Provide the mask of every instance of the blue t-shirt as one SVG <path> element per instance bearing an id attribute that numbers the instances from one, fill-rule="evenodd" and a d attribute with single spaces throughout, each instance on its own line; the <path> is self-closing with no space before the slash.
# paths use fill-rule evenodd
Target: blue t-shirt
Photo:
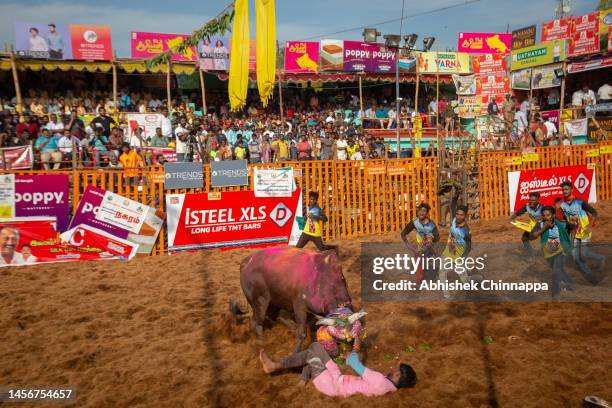
<path id="1" fill-rule="evenodd" d="M 58 151 L 58 141 L 59 137 L 55 136 L 53 136 L 49 137 L 49 141 L 41 150 L 40 147 L 47 139 L 46 137 L 42 136 L 36 140 L 35 147 L 40 149 L 41 152 L 53 152 Z"/>

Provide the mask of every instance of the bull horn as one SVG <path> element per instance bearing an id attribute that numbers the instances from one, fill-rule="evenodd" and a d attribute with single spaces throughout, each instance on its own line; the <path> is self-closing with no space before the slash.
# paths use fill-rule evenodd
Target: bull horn
<path id="1" fill-rule="evenodd" d="M 367 312 L 366 312 L 362 310 L 362 311 L 355 313 L 351 314 L 347 319 L 350 324 L 353 324 L 358 320 L 367 315 Z"/>
<path id="2" fill-rule="evenodd" d="M 319 319 L 316 323 L 316 325 L 320 325 L 333 326 L 336 324 L 335 320 L 330 318 L 322 318 L 324 319 Z"/>

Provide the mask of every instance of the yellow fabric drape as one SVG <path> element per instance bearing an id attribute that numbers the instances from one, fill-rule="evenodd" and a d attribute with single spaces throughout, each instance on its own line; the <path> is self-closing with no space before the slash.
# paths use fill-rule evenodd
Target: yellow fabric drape
<path id="1" fill-rule="evenodd" d="M 231 111 L 237 111 L 241 110 L 245 107 L 248 87 L 249 67 L 250 35 L 248 12 L 248 0 L 236 0 L 234 7 L 235 14 L 232 33 L 230 66 L 228 90 L 230 102 Z"/>
<path id="2" fill-rule="evenodd" d="M 275 81 L 276 67 L 276 33 L 275 4 L 275 0 L 255 0 L 256 8 L 256 66 L 258 89 L 263 106 L 266 107 L 273 94 Z"/>

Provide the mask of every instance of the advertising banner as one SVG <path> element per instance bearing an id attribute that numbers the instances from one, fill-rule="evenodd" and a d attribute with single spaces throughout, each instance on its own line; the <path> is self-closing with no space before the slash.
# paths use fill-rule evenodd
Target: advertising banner
<path id="1" fill-rule="evenodd" d="M 149 147 L 145 147 L 141 149 L 145 155 L 149 152 L 152 158 L 154 166 L 161 164 L 158 160 L 159 155 L 162 155 L 164 159 L 169 162 L 176 162 L 176 150 L 173 148 L 163 148 Z"/>
<path id="2" fill-rule="evenodd" d="M 2 174 L 0 177 L 0 220 L 5 219 L 11 219 L 15 217 L 15 174 Z"/>
<path id="3" fill-rule="evenodd" d="M 289 41 L 286 44 L 284 58 L 284 68 L 285 72 L 296 73 L 314 73 L 318 71 L 319 61 L 319 42 Z"/>
<path id="4" fill-rule="evenodd" d="M 473 70 L 474 74 L 486 74 L 505 73 L 507 69 L 506 57 L 498 54 L 485 54 L 483 55 L 473 56 Z"/>
<path id="5" fill-rule="evenodd" d="M 504 33 L 486 33 L 458 32 L 458 52 L 475 53 L 490 53 L 507 55 L 510 52 L 512 43 L 512 34 Z"/>
<path id="6" fill-rule="evenodd" d="M 106 190 L 88 185 L 83 194 L 70 225 L 71 229 L 83 224 L 99 229 L 106 232 L 115 237 L 121 238 L 138 245 L 138 253 L 150 253 L 156 241 L 163 223 L 164 214 L 154 208 L 139 204 L 144 210 L 142 220 L 133 220 L 125 219 L 124 215 L 130 216 L 119 211 L 121 217 L 115 219 L 113 214 L 108 213 L 108 203 L 106 209 L 107 213 L 99 218 L 97 217 L 107 192 Z M 119 222 L 130 225 L 130 230 L 118 226 Z M 141 225 L 140 229 L 134 233 L 134 224 Z M 110 218 L 116 221 L 112 223 L 105 221 Z M 133 201 L 126 198 L 119 196 L 122 201 L 124 200 Z"/>
<path id="7" fill-rule="evenodd" d="M 249 172 L 246 160 L 229 160 L 227 161 L 213 161 L 210 163 L 211 181 L 211 187 L 223 187 L 248 185 L 248 180 Z"/>
<path id="8" fill-rule="evenodd" d="M 477 95 L 485 96 L 494 95 L 506 95 L 509 91 L 508 77 L 504 74 L 505 75 L 491 75 L 479 77 L 476 78 L 477 92 L 476 90 Z"/>
<path id="9" fill-rule="evenodd" d="M 214 36 L 206 39 L 198 43 L 199 64 L 201 70 L 210 71 L 229 71 L 230 45 L 230 41 L 228 37 Z M 253 55 L 249 70 L 253 71 L 255 68 L 255 58 L 253 53 L 254 42 L 251 42 L 251 55 Z"/>
<path id="10" fill-rule="evenodd" d="M 566 59 L 566 44 L 564 39 L 556 41 L 525 48 L 511 52 L 511 61 L 510 70 L 513 71 L 526 68 L 561 62 Z"/>
<path id="11" fill-rule="evenodd" d="M 198 162 L 180 162 L 178 163 L 164 163 L 164 169 L 165 189 L 196 188 L 203 188 L 204 179 L 202 163 Z"/>
<path id="12" fill-rule="evenodd" d="M 599 52 L 599 36 L 597 31 L 593 29 L 589 30 L 579 31 L 573 32 L 569 42 L 569 56 L 571 57 L 593 53 Z"/>
<path id="13" fill-rule="evenodd" d="M 142 129 L 142 136 L 146 139 L 154 136 L 156 132 L 156 127 L 161 127 L 161 121 L 164 115 L 156 113 L 128 113 L 127 116 L 128 125 L 127 130 L 127 135 L 128 141 L 134 134 L 134 130 L 138 127 Z"/>
<path id="14" fill-rule="evenodd" d="M 574 73 L 592 70 L 606 68 L 612 66 L 612 55 L 610 55 L 601 57 L 588 60 L 590 61 L 574 62 L 567 65 L 567 73 Z"/>
<path id="15" fill-rule="evenodd" d="M 460 118 L 474 118 L 481 115 L 482 107 L 482 98 L 479 96 L 458 96 L 458 106 L 459 112 L 458 114 Z"/>
<path id="16" fill-rule="evenodd" d="M 32 146 L 20 146 L 18 147 L 12 147 L 0 148 L 0 168 L 4 168 L 13 170 L 20 169 L 31 169 L 33 165 L 33 151 Z M 6 159 L 6 165 L 4 162 Z"/>
<path id="17" fill-rule="evenodd" d="M 53 226 L 55 222 L 52 218 L 36 217 L 32 218 L 18 218 L 8 221 L 3 221 L 0 240 L 13 240 L 16 244 L 7 248 L 0 257 L 0 267 L 89 260 L 131 259 L 134 255 L 136 247 L 130 243 L 89 227 L 80 227 L 62 234 L 66 241 L 58 241 L 55 230 Z"/>
<path id="18" fill-rule="evenodd" d="M 470 55 L 466 53 L 444 52 L 416 52 L 417 64 L 417 69 L 419 73 L 428 73 L 433 74 L 437 73 L 444 74 L 470 74 L 471 70 Z"/>
<path id="19" fill-rule="evenodd" d="M 417 58 L 413 57 L 414 56 L 411 56 L 407 57 L 401 57 L 399 61 L 398 62 L 400 73 L 416 73 L 417 67 Z"/>
<path id="20" fill-rule="evenodd" d="M 128 198 L 119 195 L 109 191 L 105 191 L 103 198 L 98 210 L 95 214 L 95 218 L 100 221 L 110 224 L 133 233 L 138 233 L 143 225 L 145 215 L 149 207 Z"/>
<path id="21" fill-rule="evenodd" d="M 456 90 L 457 95 L 475 95 L 476 91 L 476 80 L 474 75 L 459 75 L 453 74 L 452 77 Z"/>
<path id="22" fill-rule="evenodd" d="M 44 216 L 55 217 L 57 224 L 57 230 L 64 231 L 68 228 L 70 211 L 69 202 L 69 174 L 42 174 L 40 175 L 16 175 L 14 180 L 15 184 L 15 213 L 17 217 L 23 217 Z"/>
<path id="23" fill-rule="evenodd" d="M 107 26 L 71 25 L 70 29 L 73 59 L 82 60 L 113 60 L 113 53 L 110 28 Z"/>
<path id="24" fill-rule="evenodd" d="M 588 121 L 588 132 L 587 136 L 589 140 L 595 141 L 599 140 L 598 135 L 601 131 L 606 134 L 607 139 L 610 140 L 612 139 L 612 116 L 608 116 L 606 117 L 598 117 L 594 120 L 598 121 L 596 123 L 593 119 Z"/>
<path id="25" fill-rule="evenodd" d="M 168 247 L 171 251 L 219 248 L 248 247 L 281 244 L 288 244 L 300 193 L 298 188 L 290 197 L 283 198 L 273 197 L 255 197 L 254 191 L 217 192 L 190 194 L 171 194 L 166 196 L 166 206 L 168 213 Z"/>
<path id="26" fill-rule="evenodd" d="M 563 122 L 563 129 L 564 133 L 573 138 L 574 137 L 586 136 L 588 133 L 588 118 L 580 119 L 568 120 Z"/>
<path id="27" fill-rule="evenodd" d="M 65 24 L 59 24 L 51 22 L 47 23 L 23 22 L 15 22 L 15 48 L 17 56 L 22 57 L 32 58 L 55 59 L 59 60 L 64 59 L 72 59 L 72 55 L 71 38 L 69 26 Z"/>
<path id="28" fill-rule="evenodd" d="M 553 123 L 557 129 L 560 129 L 559 124 L 560 126 L 560 114 L 559 110 L 552 110 L 548 111 L 540 111 L 540 114 L 541 118 L 545 121 L 550 118 L 551 123 Z"/>
<path id="29" fill-rule="evenodd" d="M 351 72 L 363 72 L 386 73 L 395 73 L 395 52 L 387 49 L 383 44 L 374 44 L 362 42 L 350 41 L 344 41 L 344 71 Z"/>
<path id="30" fill-rule="evenodd" d="M 514 50 L 531 46 L 535 45 L 536 41 L 536 33 L 537 29 L 536 25 L 526 27 L 522 28 L 512 31 L 512 41 L 511 48 Z"/>
<path id="31" fill-rule="evenodd" d="M 542 89 L 560 86 L 561 84 L 561 78 L 558 78 L 555 74 L 555 70 L 562 69 L 563 65 L 561 64 L 555 64 L 551 65 L 543 66 L 533 68 L 532 72 L 531 85 L 532 89 Z"/>
<path id="32" fill-rule="evenodd" d="M 344 40 L 339 40 L 325 39 L 320 41 L 320 71 L 342 71 L 344 67 Z"/>
<path id="33" fill-rule="evenodd" d="M 594 30 L 599 32 L 600 13 L 597 11 L 595 12 L 576 17 L 573 18 L 571 23 L 572 27 L 572 32 L 577 33 L 575 32 L 590 31 Z"/>
<path id="34" fill-rule="evenodd" d="M 147 59 L 169 50 L 174 49 L 191 36 L 184 34 L 174 34 L 150 32 L 131 32 L 131 58 L 138 58 Z M 174 61 L 193 61 L 197 60 L 197 55 L 195 47 L 190 47 L 182 54 L 174 52 L 171 58 Z"/>
<path id="35" fill-rule="evenodd" d="M 512 89 L 523 90 L 530 90 L 531 79 L 532 73 L 532 68 L 529 68 L 520 70 L 511 73 L 511 83 Z"/>
<path id="36" fill-rule="evenodd" d="M 560 186 L 562 182 L 568 181 L 572 183 L 574 187 L 574 196 L 582 199 L 586 202 L 592 203 L 596 203 L 596 196 L 595 173 L 594 169 L 589 169 L 585 163 L 580 165 L 559 167 L 520 171 L 508 172 L 510 207 L 513 212 L 517 211 L 520 207 L 529 201 L 529 193 L 534 192 L 540 192 L 540 204 L 554 206 L 554 199 L 558 197 L 562 197 L 562 192 Z"/>
<path id="37" fill-rule="evenodd" d="M 292 195 L 294 182 L 292 168 L 280 169 L 262 169 L 254 168 L 254 191 L 255 197 L 289 197 Z"/>
<path id="38" fill-rule="evenodd" d="M 542 23 L 541 43 L 544 43 L 559 40 L 569 39 L 571 34 L 571 30 L 572 18 L 566 18 L 562 19 L 558 19 L 551 21 Z"/>

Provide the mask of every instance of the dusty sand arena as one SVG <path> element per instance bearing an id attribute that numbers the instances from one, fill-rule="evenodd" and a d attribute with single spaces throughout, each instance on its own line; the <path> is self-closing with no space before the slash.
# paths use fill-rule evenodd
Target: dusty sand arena
<path id="1" fill-rule="evenodd" d="M 333 403 L 340 407 L 374 406 L 387 407 L 577 407 L 585 395 L 595 394 L 612 402 L 612 304 L 540 303 L 536 304 L 408 303 L 367 303 L 370 346 L 366 365 L 384 372 L 402 360 L 413 365 L 419 378 L 416 388 L 377 398 L 354 397 L 335 401 L 321 395 L 310 385 L 298 387 L 298 375 L 291 373 L 269 376 L 262 372 L 256 356 L 261 345 L 250 335 L 246 321 L 237 328 L 229 327 L 228 301 L 233 298 L 245 303 L 240 291 L 238 265 L 250 250 L 237 250 L 226 252 L 201 252 L 137 259 L 129 263 L 107 262 L 39 266 L 1 270 L 2 290 L 0 294 L 0 385 L 70 386 L 76 388 L 78 407 L 192 407 L 277 406 L 316 407 Z M 359 252 L 360 242 L 399 241 L 397 233 L 379 237 L 340 241 L 342 266 L 355 304 L 360 306 Z M 504 220 L 471 224 L 475 241 L 516 242 L 521 234 Z M 266 330 L 263 345 L 275 358 L 290 352 L 294 344 L 294 334 L 281 324 Z M 612 201 L 597 206 L 602 212 L 595 235 L 597 241 L 612 242 Z M 490 345 L 483 342 L 485 335 L 494 339 Z M 570 273 L 580 280 L 574 269 Z"/>

